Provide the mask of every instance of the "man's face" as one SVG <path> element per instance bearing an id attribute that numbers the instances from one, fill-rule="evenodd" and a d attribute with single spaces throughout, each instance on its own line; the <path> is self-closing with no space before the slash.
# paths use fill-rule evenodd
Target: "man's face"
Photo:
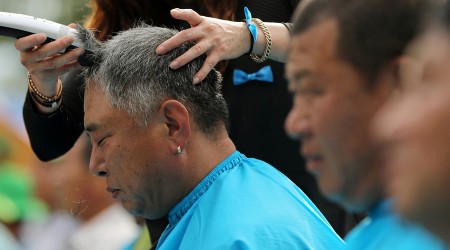
<path id="1" fill-rule="evenodd" d="M 90 170 L 93 174 L 105 177 L 108 191 L 112 193 L 114 198 L 122 201 L 123 206 L 133 214 L 151 219 L 156 219 L 165 215 L 181 198 L 176 186 L 180 186 L 172 159 L 176 158 L 169 147 L 166 137 L 167 133 L 167 126 L 156 118 L 152 118 L 147 127 L 137 125 L 134 119 L 129 116 L 125 111 L 113 108 L 103 90 L 95 84 L 91 84 L 86 88 L 85 97 L 85 115 L 84 122 L 93 146 L 90 164 Z"/>
<path id="2" fill-rule="evenodd" d="M 386 149 L 386 167 L 389 171 L 388 193 L 395 198 L 395 207 L 402 215 L 422 223 L 437 231 L 448 228 L 448 218 L 450 218 L 450 198 L 449 194 L 450 186 L 450 72 L 448 68 L 450 61 L 450 41 L 449 36 L 433 29 L 410 46 L 409 51 L 415 61 L 406 65 L 402 70 L 404 74 L 403 91 L 394 96 L 383 108 L 378 115 L 374 123 L 375 133 L 384 143 Z"/>
<path id="3" fill-rule="evenodd" d="M 380 198 L 379 171 L 376 161 L 376 152 L 369 137 L 368 128 L 372 116 L 385 97 L 384 92 L 375 88 L 369 90 L 367 86 L 368 82 L 354 67 L 336 55 L 336 40 L 338 35 L 337 24 L 334 19 L 329 19 L 316 24 L 304 32 L 293 37 L 286 67 L 286 72 L 289 83 L 289 90 L 293 93 L 294 104 L 286 120 L 286 130 L 291 136 L 301 139 L 301 153 L 307 161 L 307 169 L 317 177 L 318 183 L 323 193 L 331 199 L 352 210 L 365 210 Z"/>

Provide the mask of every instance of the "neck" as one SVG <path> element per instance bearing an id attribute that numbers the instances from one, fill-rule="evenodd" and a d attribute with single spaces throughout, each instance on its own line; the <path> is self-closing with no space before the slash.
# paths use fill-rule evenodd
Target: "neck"
<path id="1" fill-rule="evenodd" d="M 190 176 L 192 176 L 189 186 L 193 188 L 220 163 L 236 150 L 234 145 L 225 130 L 221 134 L 217 135 L 214 140 L 206 137 L 202 134 L 192 136 L 194 137 L 188 144 L 184 153 L 186 158 L 187 170 L 191 171 Z M 193 170 L 195 174 L 191 174 Z"/>

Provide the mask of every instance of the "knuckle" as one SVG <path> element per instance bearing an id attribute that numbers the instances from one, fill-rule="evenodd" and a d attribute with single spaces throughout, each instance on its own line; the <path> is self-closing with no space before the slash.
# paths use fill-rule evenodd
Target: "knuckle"
<path id="1" fill-rule="evenodd" d="M 28 64 L 28 57 L 27 57 L 21 53 L 20 58 L 20 63 L 24 66 L 26 67 Z"/>
<path id="2" fill-rule="evenodd" d="M 210 59 L 210 60 L 205 61 L 205 66 L 207 66 L 208 71 L 212 69 L 216 64 L 214 60 Z"/>
<path id="3" fill-rule="evenodd" d="M 217 52 L 218 52 L 222 54 L 226 53 L 228 50 L 228 45 L 226 44 L 221 44 L 216 48 Z"/>
<path id="4" fill-rule="evenodd" d="M 41 50 L 36 50 L 34 53 L 35 57 L 39 60 L 42 60 L 46 58 L 47 56 L 45 52 Z"/>
<path id="5" fill-rule="evenodd" d="M 15 45 L 16 50 L 23 51 L 24 50 L 19 42 L 20 41 L 16 41 L 14 45 Z"/>
<path id="6" fill-rule="evenodd" d="M 46 61 L 45 62 L 45 68 L 48 69 L 55 69 L 57 66 L 55 60 L 48 60 Z"/>
<path id="7" fill-rule="evenodd" d="M 192 15 L 196 13 L 196 11 L 195 13 L 192 9 L 189 9 L 185 10 L 187 14 Z"/>
<path id="8" fill-rule="evenodd" d="M 215 31 L 215 27 L 211 25 L 206 25 L 204 28 L 205 32 L 206 32 L 210 34 L 214 33 Z"/>
<path id="9" fill-rule="evenodd" d="M 203 47 L 199 44 L 197 44 L 192 47 L 192 48 L 194 52 L 194 53 L 198 55 L 203 53 Z"/>
<path id="10" fill-rule="evenodd" d="M 184 38 L 188 40 L 190 40 L 191 36 L 190 34 L 187 30 L 183 30 L 179 32 L 179 35 Z"/>
<path id="11" fill-rule="evenodd" d="M 33 68 L 28 68 L 28 73 L 31 75 L 36 75 L 36 70 Z"/>
<path id="12" fill-rule="evenodd" d="M 207 34 L 211 34 L 208 36 L 211 36 L 215 34 L 217 34 L 220 36 L 214 36 L 215 39 L 223 37 L 224 31 L 221 27 L 214 23 L 210 22 L 208 24 L 204 26 L 204 30 Z"/>

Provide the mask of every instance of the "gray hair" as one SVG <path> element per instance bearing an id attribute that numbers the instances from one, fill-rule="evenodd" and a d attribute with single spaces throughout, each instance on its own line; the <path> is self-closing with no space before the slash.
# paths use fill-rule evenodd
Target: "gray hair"
<path id="1" fill-rule="evenodd" d="M 212 70 L 202 82 L 196 85 L 192 83 L 195 74 L 204 63 L 205 55 L 196 59 L 179 69 L 175 70 L 169 69 L 169 63 L 192 47 L 193 43 L 186 43 L 164 55 L 158 55 L 154 52 L 157 46 L 177 33 L 175 30 L 142 24 L 137 27 L 119 33 L 110 40 L 103 43 L 96 41 L 92 32 L 80 27 L 79 38 L 88 50 L 92 51 L 91 59 L 95 64 L 85 70 L 85 79 L 87 84 L 98 84 L 105 92 L 111 104 L 115 108 L 126 111 L 139 125 L 146 126 L 153 115 L 164 100 L 174 99 L 184 104 L 196 122 L 205 134 L 213 136 L 216 131 L 217 125 L 223 124 L 228 127 L 228 111 L 226 103 L 221 93 L 221 84 L 222 78 L 219 72 Z"/>

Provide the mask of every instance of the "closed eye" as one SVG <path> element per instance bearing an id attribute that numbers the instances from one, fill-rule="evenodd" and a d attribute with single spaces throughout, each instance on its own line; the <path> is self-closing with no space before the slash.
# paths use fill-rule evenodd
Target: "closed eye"
<path id="1" fill-rule="evenodd" d="M 102 138 L 102 139 L 98 141 L 97 145 L 99 146 L 97 147 L 102 147 L 104 145 L 105 139 L 108 137 L 106 137 Z"/>
<path id="2" fill-rule="evenodd" d="M 320 88 L 302 88 L 304 89 L 300 89 L 298 92 L 303 95 L 308 96 L 319 96 L 323 94 L 324 92 L 324 90 Z"/>

